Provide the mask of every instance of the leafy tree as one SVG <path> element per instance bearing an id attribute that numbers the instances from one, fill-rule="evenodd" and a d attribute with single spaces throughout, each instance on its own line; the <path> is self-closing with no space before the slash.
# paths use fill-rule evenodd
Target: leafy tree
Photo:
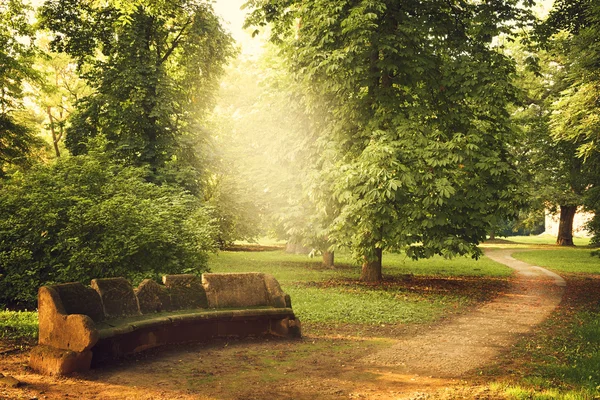
<path id="1" fill-rule="evenodd" d="M 106 153 L 91 152 L 87 155 L 62 157 L 50 165 L 37 165 L 29 173 L 16 173 L 2 183 L 0 194 L 0 304 L 20 303 L 32 306 L 39 286 L 53 282 L 78 281 L 87 283 L 91 278 L 125 276 L 135 280 L 163 273 L 198 273 L 206 270 L 208 252 L 214 249 L 215 225 L 207 210 L 198 206 L 198 199 L 176 187 L 147 183 L 148 168 L 136 167 L 122 167 L 109 160 Z"/>
<path id="2" fill-rule="evenodd" d="M 493 48 L 492 39 L 524 21 L 524 13 L 514 1 L 490 2 L 406 1 L 342 1 L 252 0 L 247 3 L 254 9 L 247 24 L 258 26 L 270 24 L 272 32 L 271 40 L 279 44 L 289 60 L 296 79 L 302 82 L 310 110 L 323 111 L 313 121 L 322 141 L 320 171 L 334 183 L 329 189 L 342 206 L 329 231 L 336 244 L 350 247 L 357 259 L 364 260 L 361 279 L 371 281 L 381 280 L 382 250 L 404 250 L 415 259 L 440 254 L 447 256 L 470 254 L 475 257 L 481 254 L 476 245 L 492 227 L 519 211 L 518 178 L 508 146 L 514 137 L 506 106 L 516 95 L 510 78 L 514 75 L 514 62 Z"/>
<path id="3" fill-rule="evenodd" d="M 590 225 L 595 234 L 594 242 L 599 242 L 600 208 L 598 189 L 600 183 L 597 172 L 600 165 L 600 146 L 598 142 L 598 133 L 600 129 L 600 107 L 597 100 L 600 95 L 600 49 L 597 38 L 600 33 L 600 6 L 593 1 L 585 0 L 568 1 L 558 0 L 546 21 L 537 28 L 538 37 L 544 46 L 559 57 L 564 70 L 563 89 L 553 105 L 553 112 L 551 116 L 551 130 L 556 139 L 566 143 L 574 149 L 577 158 L 574 162 L 575 167 L 582 170 L 580 186 L 585 187 L 584 202 L 588 209 L 596 211 L 596 216 Z"/>
<path id="4" fill-rule="evenodd" d="M 66 145 L 73 154 L 85 154 L 89 147 L 89 139 L 101 135 L 109 141 L 109 149 L 115 158 L 131 165 L 149 165 L 156 175 L 183 183 L 189 189 L 199 193 L 198 172 L 205 167 L 198 150 L 201 146 L 202 119 L 206 110 L 212 106 L 214 94 L 226 60 L 232 53 L 232 40 L 223 30 L 209 2 L 201 0 L 156 1 L 140 0 L 130 2 L 112 1 L 48 0 L 40 10 L 41 25 L 56 34 L 51 46 L 56 50 L 67 53 L 77 61 L 80 72 L 95 92 L 80 101 L 66 133 Z"/>
<path id="5" fill-rule="evenodd" d="M 555 133 L 552 128 L 553 110 L 568 84 L 567 80 L 569 68 L 560 52 L 538 49 L 533 54 L 519 42 L 509 45 L 509 50 L 517 60 L 519 67 L 519 76 L 517 83 L 521 90 L 522 95 L 513 113 L 513 117 L 520 130 L 521 139 L 520 144 L 515 150 L 518 155 L 520 168 L 525 176 L 523 182 L 527 189 L 532 214 L 548 209 L 552 212 L 560 212 L 560 220 L 557 245 L 573 245 L 573 220 L 578 207 L 582 206 L 591 172 L 577 153 L 577 144 Z M 535 57 L 534 69 L 527 58 Z"/>
<path id="6" fill-rule="evenodd" d="M 35 48 L 32 42 L 34 31 L 27 18 L 27 12 L 31 9 L 19 0 L 0 0 L 0 178 L 5 175 L 6 167 L 10 165 L 27 165 L 32 148 L 36 147 L 39 143 L 30 127 L 19 117 L 19 112 L 22 108 L 23 90 L 23 84 L 25 80 L 32 80 L 36 78 L 32 65 L 35 53 Z"/>
<path id="7" fill-rule="evenodd" d="M 78 75 L 74 61 L 67 55 L 63 53 L 54 53 L 49 50 L 49 42 L 46 36 L 38 39 L 38 47 L 44 52 L 39 54 L 35 62 L 34 67 L 39 74 L 41 78 L 34 87 L 33 100 L 38 106 L 42 114 L 42 118 L 46 124 L 44 128 L 49 131 L 55 156 L 60 158 L 62 145 L 69 116 L 73 113 L 75 103 L 80 99 L 90 94 L 90 89 Z"/>

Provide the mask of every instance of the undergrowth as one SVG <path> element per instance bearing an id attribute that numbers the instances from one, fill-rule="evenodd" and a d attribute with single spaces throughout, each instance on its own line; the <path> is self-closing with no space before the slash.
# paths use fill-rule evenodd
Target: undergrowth
<path id="1" fill-rule="evenodd" d="M 0 339 L 16 340 L 29 339 L 33 339 L 37 338 L 38 332 L 38 323 L 37 312 L 23 311 L 12 311 L 7 310 L 3 311 L 0 311 Z"/>

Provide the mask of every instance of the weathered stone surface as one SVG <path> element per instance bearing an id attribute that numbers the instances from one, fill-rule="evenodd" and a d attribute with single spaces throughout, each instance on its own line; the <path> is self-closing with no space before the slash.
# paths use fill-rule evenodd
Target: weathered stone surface
<path id="1" fill-rule="evenodd" d="M 18 380 L 11 376 L 5 376 L 1 374 L 0 375 L 0 387 L 5 387 L 16 388 L 22 386 L 22 382 L 18 381 Z"/>
<path id="2" fill-rule="evenodd" d="M 83 352 L 75 352 L 68 350 L 57 349 L 53 347 L 40 345 L 31 350 L 29 364 L 31 368 L 41 373 L 51 375 L 67 375 L 76 371 L 85 371 L 90 369 L 92 357 L 92 352 L 88 350 Z"/>
<path id="3" fill-rule="evenodd" d="M 144 281 L 134 292 L 130 284 L 122 278 L 92 280 L 93 291 L 80 284 L 69 284 L 41 287 L 38 293 L 39 323 L 39 345 L 31 352 L 30 363 L 31 367 L 43 373 L 65 375 L 75 371 L 84 371 L 107 360 L 160 345 L 210 339 L 214 337 L 276 335 L 288 337 L 300 336 L 300 324 L 291 310 L 289 297 L 283 293 L 277 281 L 270 275 L 258 273 L 240 274 L 205 274 L 202 281 L 195 275 L 168 275 L 163 278 L 165 286 L 149 280 Z M 209 301 L 216 310 L 206 310 Z M 95 320 L 81 313 L 89 313 L 95 316 Z M 166 312 L 168 308 L 181 311 Z M 145 314 L 140 314 L 140 305 Z"/>
<path id="4" fill-rule="evenodd" d="M 46 286 L 39 288 L 38 294 L 39 343 L 45 345 L 52 346 L 58 349 L 65 349 L 79 352 L 90 349 L 98 340 L 98 334 L 93 321 L 89 316 L 80 314 L 73 314 L 67 315 L 57 290 L 55 290 L 55 286 Z"/>
<path id="5" fill-rule="evenodd" d="M 101 321 L 104 317 L 101 300 L 99 295 L 95 290 L 80 283 L 66 283 L 52 286 L 59 296 L 66 314 L 81 314 L 89 316 L 93 321 Z"/>
<path id="6" fill-rule="evenodd" d="M 203 275 L 203 284 L 206 291 L 208 302 L 210 308 L 238 308 L 262 306 L 271 306 L 272 297 L 279 304 L 277 287 L 271 282 L 270 282 L 273 293 L 270 293 L 265 282 L 265 274 L 259 273 L 207 273 Z M 285 300 L 283 297 L 283 307 L 285 307 Z"/>
<path id="7" fill-rule="evenodd" d="M 272 275 L 268 274 L 263 274 L 265 286 L 269 300 L 269 305 L 278 308 L 285 308 L 287 304 L 286 299 L 286 294 L 282 290 L 278 282 Z"/>
<path id="8" fill-rule="evenodd" d="M 140 311 L 137 298 L 134 293 L 133 288 L 129 282 L 124 277 L 115 278 L 93 279 L 90 286 L 97 291 L 100 296 L 103 308 L 104 314 L 106 318 L 115 318 L 136 315 L 140 315 Z"/>
<path id="9" fill-rule="evenodd" d="M 295 318 L 296 319 L 290 319 L 288 323 L 288 336 L 294 338 L 301 338 L 302 336 L 301 322 L 299 319 Z"/>
<path id="10" fill-rule="evenodd" d="M 169 275 L 163 276 L 163 282 L 169 293 L 171 302 L 171 306 L 173 310 L 196 308 L 207 308 L 208 305 L 205 290 L 199 277 L 191 274 L 183 274 L 179 275 Z"/>
<path id="11" fill-rule="evenodd" d="M 92 352 L 88 350 L 80 353 L 74 351 L 58 349 L 53 347 L 40 345 L 33 348 L 29 356 L 29 366 L 34 370 L 43 374 L 50 375 L 68 375 L 76 371 L 89 371 L 92 360 Z"/>
<path id="12" fill-rule="evenodd" d="M 137 297 L 141 313 L 145 314 L 164 311 L 171 309 L 171 304 L 170 297 L 165 286 L 161 285 L 150 279 L 147 279 L 142 281 L 138 287 L 134 291 Z"/>
<path id="13" fill-rule="evenodd" d="M 291 297 L 287 294 L 285 294 L 285 304 L 287 308 L 292 308 L 292 306 Z"/>

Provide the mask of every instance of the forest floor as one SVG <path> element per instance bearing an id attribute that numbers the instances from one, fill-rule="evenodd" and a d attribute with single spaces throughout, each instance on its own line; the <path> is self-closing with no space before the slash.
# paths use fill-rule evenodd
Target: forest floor
<path id="1" fill-rule="evenodd" d="M 513 268 L 515 272 L 507 289 L 491 300 L 434 324 L 384 326 L 357 330 L 355 326 L 339 324 L 313 329 L 309 323 L 303 326 L 304 337 L 299 340 L 258 339 L 220 340 L 209 343 L 189 344 L 156 349 L 123 360 L 119 363 L 67 378 L 42 376 L 31 372 L 27 366 L 27 351 L 0 352 L 0 372 L 14 377 L 25 384 L 17 389 L 0 388 L 0 399 L 211 399 L 327 399 L 350 398 L 381 399 L 504 399 L 503 391 L 487 384 L 482 372 L 507 353 L 518 340 L 547 318 L 559 304 L 564 291 L 565 281 L 556 274 L 514 259 L 509 249 L 491 249 L 486 252 L 487 257 Z"/>

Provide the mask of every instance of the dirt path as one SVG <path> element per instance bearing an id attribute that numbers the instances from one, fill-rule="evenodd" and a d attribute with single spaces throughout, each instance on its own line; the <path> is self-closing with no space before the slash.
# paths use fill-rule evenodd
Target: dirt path
<path id="1" fill-rule="evenodd" d="M 529 332 L 535 326 L 545 320 L 560 302 L 566 281 L 551 271 L 516 260 L 511 255 L 514 250 L 487 250 L 486 256 L 515 270 L 516 277 L 508 292 L 474 311 L 431 329 L 423 334 L 401 340 L 390 348 L 383 350 L 364 358 L 365 362 L 378 367 L 394 367 L 398 372 L 423 375 L 438 378 L 459 378 L 491 362 L 496 355 L 516 341 L 517 335 Z"/>
<path id="2" fill-rule="evenodd" d="M 333 326 L 331 333 L 312 336 L 310 326 L 305 329 L 306 335 L 301 341 L 253 339 L 212 342 L 171 346 L 146 352 L 115 365 L 105 367 L 77 376 L 66 378 L 47 377 L 33 373 L 26 367 L 27 353 L 0 357 L 0 371 L 14 376 L 27 385 L 20 389 L 0 389 L 0 399 L 136 399 L 190 399 L 332 399 L 350 398 L 373 399 L 499 399 L 502 395 L 486 393 L 487 388 L 465 386 L 464 380 L 475 375 L 480 368 L 493 362 L 493 358 L 517 340 L 519 335 L 530 331 L 547 317 L 560 302 L 565 282 L 559 276 L 544 269 L 526 264 L 511 257 L 512 250 L 490 250 L 485 253 L 491 259 L 507 265 L 517 272 L 507 292 L 470 313 L 449 319 L 432 327 L 422 326 L 401 327 L 394 339 L 363 336 L 360 332 L 340 334 Z"/>

